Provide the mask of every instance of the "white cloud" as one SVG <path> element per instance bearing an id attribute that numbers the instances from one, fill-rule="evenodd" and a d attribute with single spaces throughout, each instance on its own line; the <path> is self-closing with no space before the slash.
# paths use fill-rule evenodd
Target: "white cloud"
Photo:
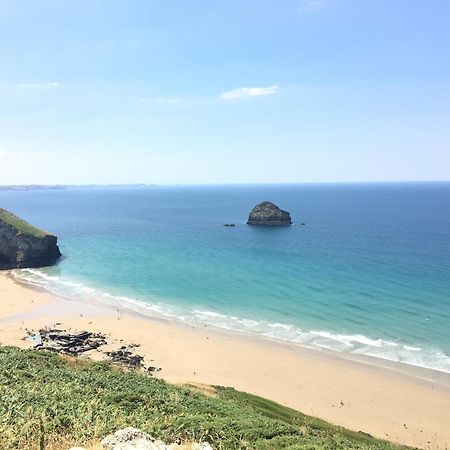
<path id="1" fill-rule="evenodd" d="M 16 87 L 23 90 L 46 90 L 53 89 L 61 87 L 61 83 L 57 82 L 46 82 L 44 83 L 17 83 Z"/>
<path id="2" fill-rule="evenodd" d="M 172 97 L 143 97 L 145 98 L 141 98 L 141 101 L 145 103 L 149 103 L 155 105 L 172 105 L 177 104 L 181 102 L 181 99 Z"/>
<path id="3" fill-rule="evenodd" d="M 301 10 L 299 11 L 312 10 L 319 10 L 325 7 L 325 0 L 302 0 L 299 9 Z"/>
<path id="4" fill-rule="evenodd" d="M 220 97 L 225 100 L 235 100 L 248 98 L 275 94 L 280 88 L 276 85 L 266 87 L 242 87 L 230 90 L 222 93 Z"/>

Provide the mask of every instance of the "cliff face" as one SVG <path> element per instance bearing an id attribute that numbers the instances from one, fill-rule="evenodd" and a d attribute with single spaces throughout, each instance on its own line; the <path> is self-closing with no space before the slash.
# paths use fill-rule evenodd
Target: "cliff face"
<path id="1" fill-rule="evenodd" d="M 13 214 L 5 210 L 0 208 L 0 269 L 8 269 L 32 267 L 42 267 L 54 264 L 61 255 L 57 243 L 57 237 L 51 234 L 32 226 Z"/>
<path id="2" fill-rule="evenodd" d="M 278 226 L 291 225 L 292 221 L 289 212 L 282 210 L 277 206 L 270 202 L 266 201 L 257 205 L 251 212 L 248 219 L 247 224 L 252 225 L 259 225 Z"/>

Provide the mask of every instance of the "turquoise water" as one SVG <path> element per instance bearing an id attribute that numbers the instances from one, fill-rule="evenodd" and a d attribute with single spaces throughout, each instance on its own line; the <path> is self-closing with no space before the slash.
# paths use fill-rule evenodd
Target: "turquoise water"
<path id="1" fill-rule="evenodd" d="M 0 191 L 0 205 L 57 234 L 65 258 L 56 266 L 48 269 L 16 271 L 16 276 L 68 297 L 98 300 L 135 309 L 147 314 L 177 318 L 189 323 L 206 323 L 217 327 L 344 352 L 358 353 L 450 372 L 450 183 L 421 183 L 417 184 L 333 184 L 311 185 L 108 188 L 73 188 L 64 190 Z M 248 213 L 255 204 L 268 199 L 291 212 L 294 226 L 280 228 L 259 228 L 245 225 Z M 223 227 L 230 222 L 238 224 L 235 228 Z"/>

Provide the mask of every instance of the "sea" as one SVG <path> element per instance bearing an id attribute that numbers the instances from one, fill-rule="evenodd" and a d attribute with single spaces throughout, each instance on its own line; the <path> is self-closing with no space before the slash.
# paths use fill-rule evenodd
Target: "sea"
<path id="1" fill-rule="evenodd" d="M 0 191 L 0 205 L 35 225 L 55 233 L 64 256 L 55 267 L 17 270 L 13 274 L 21 281 L 35 285 L 68 299 L 106 303 L 118 309 L 127 308 L 152 317 L 166 318 L 194 325 L 203 325 L 320 350 L 367 356 L 383 361 L 393 361 L 450 373 L 450 183 L 371 183 L 367 184 L 319 184 L 172 186 L 82 187 Z M 246 225 L 249 212 L 258 202 L 269 200 L 291 213 L 294 225 L 283 227 L 260 227 Z M 224 227 L 231 222 L 236 227 Z"/>

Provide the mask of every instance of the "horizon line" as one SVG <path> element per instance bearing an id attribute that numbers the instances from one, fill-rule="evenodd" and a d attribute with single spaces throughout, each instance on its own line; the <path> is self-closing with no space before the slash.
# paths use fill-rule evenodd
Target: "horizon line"
<path id="1" fill-rule="evenodd" d="M 30 188 L 34 187 L 39 188 L 77 187 L 149 187 L 172 186 L 239 186 L 246 185 L 250 186 L 273 185 L 300 185 L 335 184 L 406 184 L 445 183 L 450 183 L 450 180 L 369 180 L 367 181 L 306 181 L 284 182 L 228 182 L 216 183 L 212 182 L 198 183 L 144 183 L 140 182 L 136 183 L 77 183 L 63 184 L 59 183 L 53 184 L 36 183 L 24 184 L 0 184 L 0 189 L 11 188 Z"/>

